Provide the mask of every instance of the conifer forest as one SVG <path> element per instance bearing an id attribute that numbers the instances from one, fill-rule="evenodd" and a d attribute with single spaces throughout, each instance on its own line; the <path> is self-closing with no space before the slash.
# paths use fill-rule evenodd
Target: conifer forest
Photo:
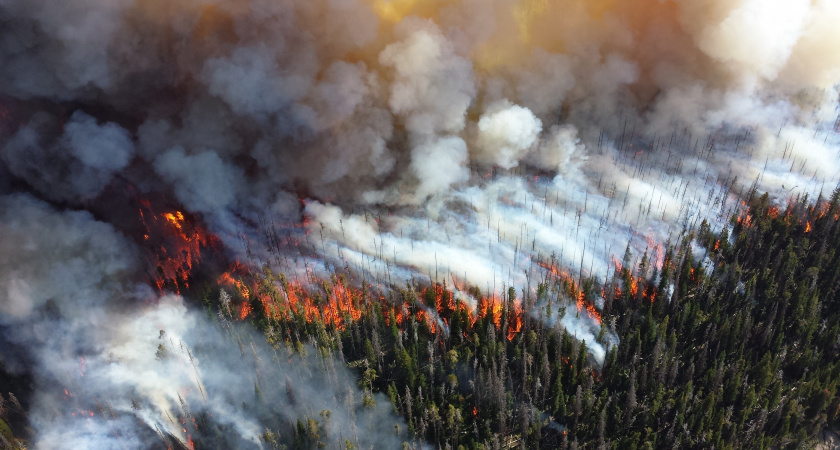
<path id="1" fill-rule="evenodd" d="M 840 31 L 840 1 L 824 0 L 0 0 L 0 449 L 484 450 L 535 449 L 840 449 Z"/>

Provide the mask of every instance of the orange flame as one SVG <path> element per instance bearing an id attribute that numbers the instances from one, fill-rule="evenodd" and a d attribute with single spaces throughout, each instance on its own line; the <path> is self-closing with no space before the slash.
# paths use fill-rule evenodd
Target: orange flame
<path id="1" fill-rule="evenodd" d="M 164 216 L 165 219 L 179 230 L 182 230 L 182 225 L 184 221 L 184 216 L 179 210 L 174 213 L 165 213 Z"/>
<path id="2" fill-rule="evenodd" d="M 247 316 L 251 314 L 253 307 L 252 309 L 251 305 L 246 302 L 241 304 L 240 309 L 240 319 L 244 320 Z"/>
<path id="3" fill-rule="evenodd" d="M 514 308 L 514 311 L 511 312 L 508 327 L 507 340 L 512 341 L 517 334 L 521 331 L 523 323 L 522 319 L 521 308 Z"/>
<path id="4" fill-rule="evenodd" d="M 631 278 L 631 281 L 630 292 L 633 297 L 636 297 L 638 293 L 638 283 L 636 279 Z"/>
<path id="5" fill-rule="evenodd" d="M 601 322 L 601 315 L 592 303 L 587 299 L 586 295 L 577 285 L 572 277 L 566 272 L 555 266 L 537 261 L 537 264 L 547 270 L 564 283 L 567 287 L 569 296 L 575 299 L 576 305 L 578 312 L 586 311 L 589 316 L 599 325 Z M 617 267 L 621 264 L 616 261 Z"/>
<path id="6" fill-rule="evenodd" d="M 491 316 L 496 329 L 502 329 L 503 302 L 495 296 L 483 297 L 478 300 L 478 309 L 455 301 L 451 293 L 439 284 L 422 290 L 423 297 L 434 296 L 434 310 L 428 310 L 423 306 L 406 303 L 395 305 L 388 301 L 384 295 L 374 296 L 365 290 L 349 286 L 343 278 L 333 278 L 332 282 L 319 285 L 309 282 L 294 281 L 275 284 L 273 280 L 254 278 L 237 262 L 233 268 L 216 279 L 219 285 L 230 287 L 240 300 L 255 299 L 262 303 L 265 316 L 287 321 L 299 315 L 308 323 L 321 322 L 342 331 L 350 323 L 360 320 L 365 311 L 378 307 L 389 325 L 393 321 L 402 326 L 410 317 L 424 324 L 432 334 L 437 334 L 442 322 L 446 326 L 454 313 L 465 313 L 473 325 L 479 317 Z M 523 329 L 523 311 L 519 301 L 514 301 L 507 320 L 507 337 L 510 341 Z M 242 301 L 238 310 L 238 316 L 242 321 L 254 313 L 251 301 Z"/>
<path id="7" fill-rule="evenodd" d="M 294 315 L 302 315 L 307 322 L 320 321 L 328 325 L 332 325 L 341 330 L 345 329 L 347 318 L 353 321 L 360 320 L 362 313 L 358 300 L 362 293 L 347 287 L 339 280 L 332 285 L 326 299 L 319 294 L 314 296 L 304 288 L 301 282 L 292 282 L 284 285 L 282 290 L 273 290 L 274 296 L 269 292 L 263 292 L 250 288 L 241 281 L 233 279 L 228 273 L 219 278 L 220 284 L 226 284 L 234 286 L 243 298 L 250 298 L 251 292 L 256 293 L 256 297 L 263 306 L 263 310 L 267 316 L 276 318 L 289 319 Z M 246 302 L 240 310 L 240 315 L 243 320 L 253 312 L 250 305 L 245 309 Z"/>
<path id="8" fill-rule="evenodd" d="M 737 219 L 737 223 L 741 225 L 745 228 L 749 228 L 751 226 L 752 222 L 752 218 L 751 214 L 745 214 L 744 216 L 740 217 Z"/>
<path id="9" fill-rule="evenodd" d="M 180 295 L 182 289 L 189 288 L 192 270 L 202 258 L 202 251 L 216 245 L 216 238 L 210 235 L 200 226 L 188 218 L 180 211 L 167 212 L 159 215 L 155 213 L 148 200 L 141 200 L 139 211 L 140 218 L 145 230 L 143 237 L 155 254 L 149 263 L 154 284 L 160 292 L 169 289 Z"/>

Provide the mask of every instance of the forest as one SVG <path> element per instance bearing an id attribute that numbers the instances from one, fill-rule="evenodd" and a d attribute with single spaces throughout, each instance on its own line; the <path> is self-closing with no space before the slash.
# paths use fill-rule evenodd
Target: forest
<path id="1" fill-rule="evenodd" d="M 260 420 L 262 445 L 275 449 L 366 448 L 399 443 L 405 448 L 490 449 L 525 448 L 810 448 L 818 445 L 821 431 L 840 428 L 840 304 L 840 192 L 837 188 L 829 198 L 798 198 L 781 207 L 753 191 L 721 232 L 713 232 L 705 220 L 697 230 L 686 231 L 680 241 L 667 244 L 660 265 L 646 253 L 634 256 L 629 248 L 607 282 L 575 278 L 545 262 L 546 276 L 532 289 L 505 288 L 500 298 L 467 286 L 409 284 L 400 288 L 384 289 L 352 280 L 347 273 L 295 282 L 265 267 L 257 272 L 240 263 L 214 283 L 191 287 L 183 295 L 200 299 L 208 321 L 203 332 L 215 335 L 190 349 L 162 338 L 157 348 L 149 348 L 164 371 L 178 356 L 197 373 L 196 360 L 218 360 L 254 382 L 231 401 Z M 194 413 L 179 393 L 181 420 L 190 448 L 249 447 L 228 426 L 199 408 Z M 12 394 L 0 404 L 0 435 L 7 447 L 22 446 L 12 430 L 26 430 L 24 408 Z M 560 316 L 589 314 L 602 322 L 596 343 L 579 339 L 560 325 Z M 342 410 L 324 408 L 289 417 L 307 399 L 290 377 L 306 377 L 305 384 L 342 404 Z M 105 399 L 97 399 L 95 412 L 113 420 L 117 417 Z M 331 421 L 350 425 L 356 436 L 330 434 Z M 393 420 L 393 434 L 386 437 L 364 431 Z M 169 449 L 184 446 L 179 439 L 156 430 Z M 350 369 L 356 388 L 341 386 L 343 366 Z M 602 363 L 590 350 L 594 344 L 606 349 Z M 147 406 L 142 399 L 131 399 L 137 413 Z M 392 420 L 377 402 L 388 402 Z M 464 290 L 476 304 L 462 300 Z"/>
<path id="2" fill-rule="evenodd" d="M 226 289 L 204 285 L 203 306 L 218 328 L 230 328 L 229 321 L 250 321 L 275 349 L 306 357 L 309 351 L 336 356 L 351 368 L 363 393 L 359 408 L 375 406 L 374 393 L 386 393 L 394 412 L 403 417 L 408 429 L 393 426 L 404 447 L 468 449 L 532 448 L 799 448 L 816 446 L 820 431 L 840 426 L 839 366 L 840 346 L 840 188 L 828 198 L 791 200 L 785 208 L 773 205 L 767 195 L 752 194 L 722 232 L 714 233 L 706 222 L 667 248 L 660 268 L 646 254 L 633 256 L 629 249 L 607 284 L 585 279 L 580 283 L 554 271 L 532 291 L 505 290 L 503 298 L 489 296 L 472 287 L 468 292 L 478 303 L 473 307 L 455 299 L 450 285 L 407 286 L 385 292 L 366 284 L 356 289 L 345 274 L 318 281 L 317 288 L 304 287 L 268 270 L 230 277 Z M 335 444 L 322 439 L 319 426 L 333 412 L 324 410 L 319 417 L 301 416 L 295 423 L 265 413 L 263 440 L 272 448 L 332 448 Z M 579 314 L 597 299 L 603 302 L 599 343 L 608 348 L 602 364 L 595 360 L 586 345 L 550 318 L 554 315 Z M 193 436 L 195 448 L 210 447 L 223 431 L 210 420 Z M 618 335 L 618 346 L 606 337 L 611 333 Z M 257 403 L 262 389 L 255 383 Z M 350 439 L 342 448 L 356 447 Z M 287 397 L 295 397 L 287 383 Z"/>

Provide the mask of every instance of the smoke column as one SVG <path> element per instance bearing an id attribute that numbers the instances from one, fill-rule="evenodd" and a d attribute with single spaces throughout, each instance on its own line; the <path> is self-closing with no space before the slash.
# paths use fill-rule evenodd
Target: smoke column
<path id="1" fill-rule="evenodd" d="M 208 227 L 222 256 L 293 275 L 349 272 L 361 281 L 388 289 L 411 283 L 442 283 L 455 290 L 457 299 L 475 306 L 467 285 L 497 296 L 512 286 L 520 299 L 534 297 L 538 283 L 557 278 L 606 280 L 629 251 L 631 263 L 644 255 L 661 265 L 665 243 L 678 241 L 704 219 L 719 230 L 751 189 L 769 193 L 776 203 L 832 191 L 840 170 L 836 83 L 840 75 L 840 4 L 829 0 L 775 2 L 714 0 L 518 0 L 79 0 L 68 2 L 5 0 L 0 1 L 0 278 L 0 361 L 8 372 L 31 375 L 34 395 L 27 403 L 37 448 L 151 447 L 172 436 L 188 444 L 187 428 L 175 423 L 200 409 L 225 422 L 243 445 L 261 446 L 257 411 L 231 408 L 223 399 L 252 398 L 257 384 L 268 398 L 290 402 L 280 379 L 288 379 L 289 389 L 313 392 L 312 406 L 287 406 L 290 419 L 302 411 L 354 411 L 335 402 L 359 389 L 314 395 L 330 375 L 337 386 L 355 385 L 343 368 L 310 377 L 273 362 L 273 352 L 238 328 L 226 337 L 199 330 L 210 326 L 178 296 L 156 290 L 143 271 L 150 245 L 133 205 L 146 199 L 186 212 Z M 604 358 L 597 312 L 575 311 L 573 299 L 560 324 L 586 343 L 596 361 Z M 382 398 L 358 441 L 395 440 L 386 406 Z M 278 229 L 293 241 L 280 259 L 264 238 L 267 229 Z M 349 419 L 336 412 L 330 438 L 347 436 Z M 167 368 L 145 377 L 139 369 L 158 362 Z M 234 359 L 250 367 L 246 375 L 230 371 Z M 94 412 L 80 429 L 72 414 Z M 155 357 L 162 344 L 169 358 Z M 195 346 L 211 349 L 193 357 Z M 79 396 L 89 404 L 77 412 Z"/>

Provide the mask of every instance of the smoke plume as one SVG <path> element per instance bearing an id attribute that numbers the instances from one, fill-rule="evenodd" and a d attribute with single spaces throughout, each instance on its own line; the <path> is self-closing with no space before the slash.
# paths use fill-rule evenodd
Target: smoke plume
<path id="1" fill-rule="evenodd" d="M 538 320 L 546 299 L 537 297 L 537 285 L 559 279 L 605 281 L 623 264 L 647 257 L 661 265 L 665 248 L 703 220 L 720 230 L 751 188 L 768 193 L 775 202 L 832 191 L 840 174 L 836 84 L 840 75 L 840 5 L 830 0 L 764 2 L 757 0 L 587 0 L 433 0 L 82 0 L 67 2 L 7 0 L 0 2 L 0 332 L 10 351 L 0 350 L 5 367 L 32 373 L 31 419 L 38 447 L 150 447 L 173 436 L 187 443 L 186 409 L 212 415 L 237 435 L 235 445 L 262 446 L 258 407 L 231 404 L 261 390 L 267 402 L 287 402 L 275 411 L 290 420 L 329 409 L 335 413 L 324 429 L 335 443 L 348 436 L 355 403 L 335 401 L 361 395 L 344 369 L 297 373 L 288 360 L 314 356 L 279 355 L 238 327 L 221 335 L 179 297 L 154 288 L 143 262 L 152 246 L 131 206 L 150 198 L 197 218 L 218 239 L 220 257 L 293 275 L 351 273 L 357 280 L 387 289 L 411 283 L 445 283 L 461 302 L 476 306 L 465 285 L 502 297 L 510 286 Z M 571 313 L 576 299 L 562 298 L 554 305 L 571 309 L 560 321 L 601 362 L 608 345 L 619 344 L 610 330 L 599 343 L 600 319 L 592 309 Z M 380 400 L 353 441 L 398 443 Z M 280 259 L 265 237 L 273 227 L 295 240 Z M 278 379 L 312 400 L 294 406 Z M 81 410 L 93 413 L 82 428 L 73 419 Z M 320 365 L 342 365 L 333 354 Z M 159 343 L 171 357 L 155 357 Z M 248 364 L 247 376 L 229 368 Z"/>

